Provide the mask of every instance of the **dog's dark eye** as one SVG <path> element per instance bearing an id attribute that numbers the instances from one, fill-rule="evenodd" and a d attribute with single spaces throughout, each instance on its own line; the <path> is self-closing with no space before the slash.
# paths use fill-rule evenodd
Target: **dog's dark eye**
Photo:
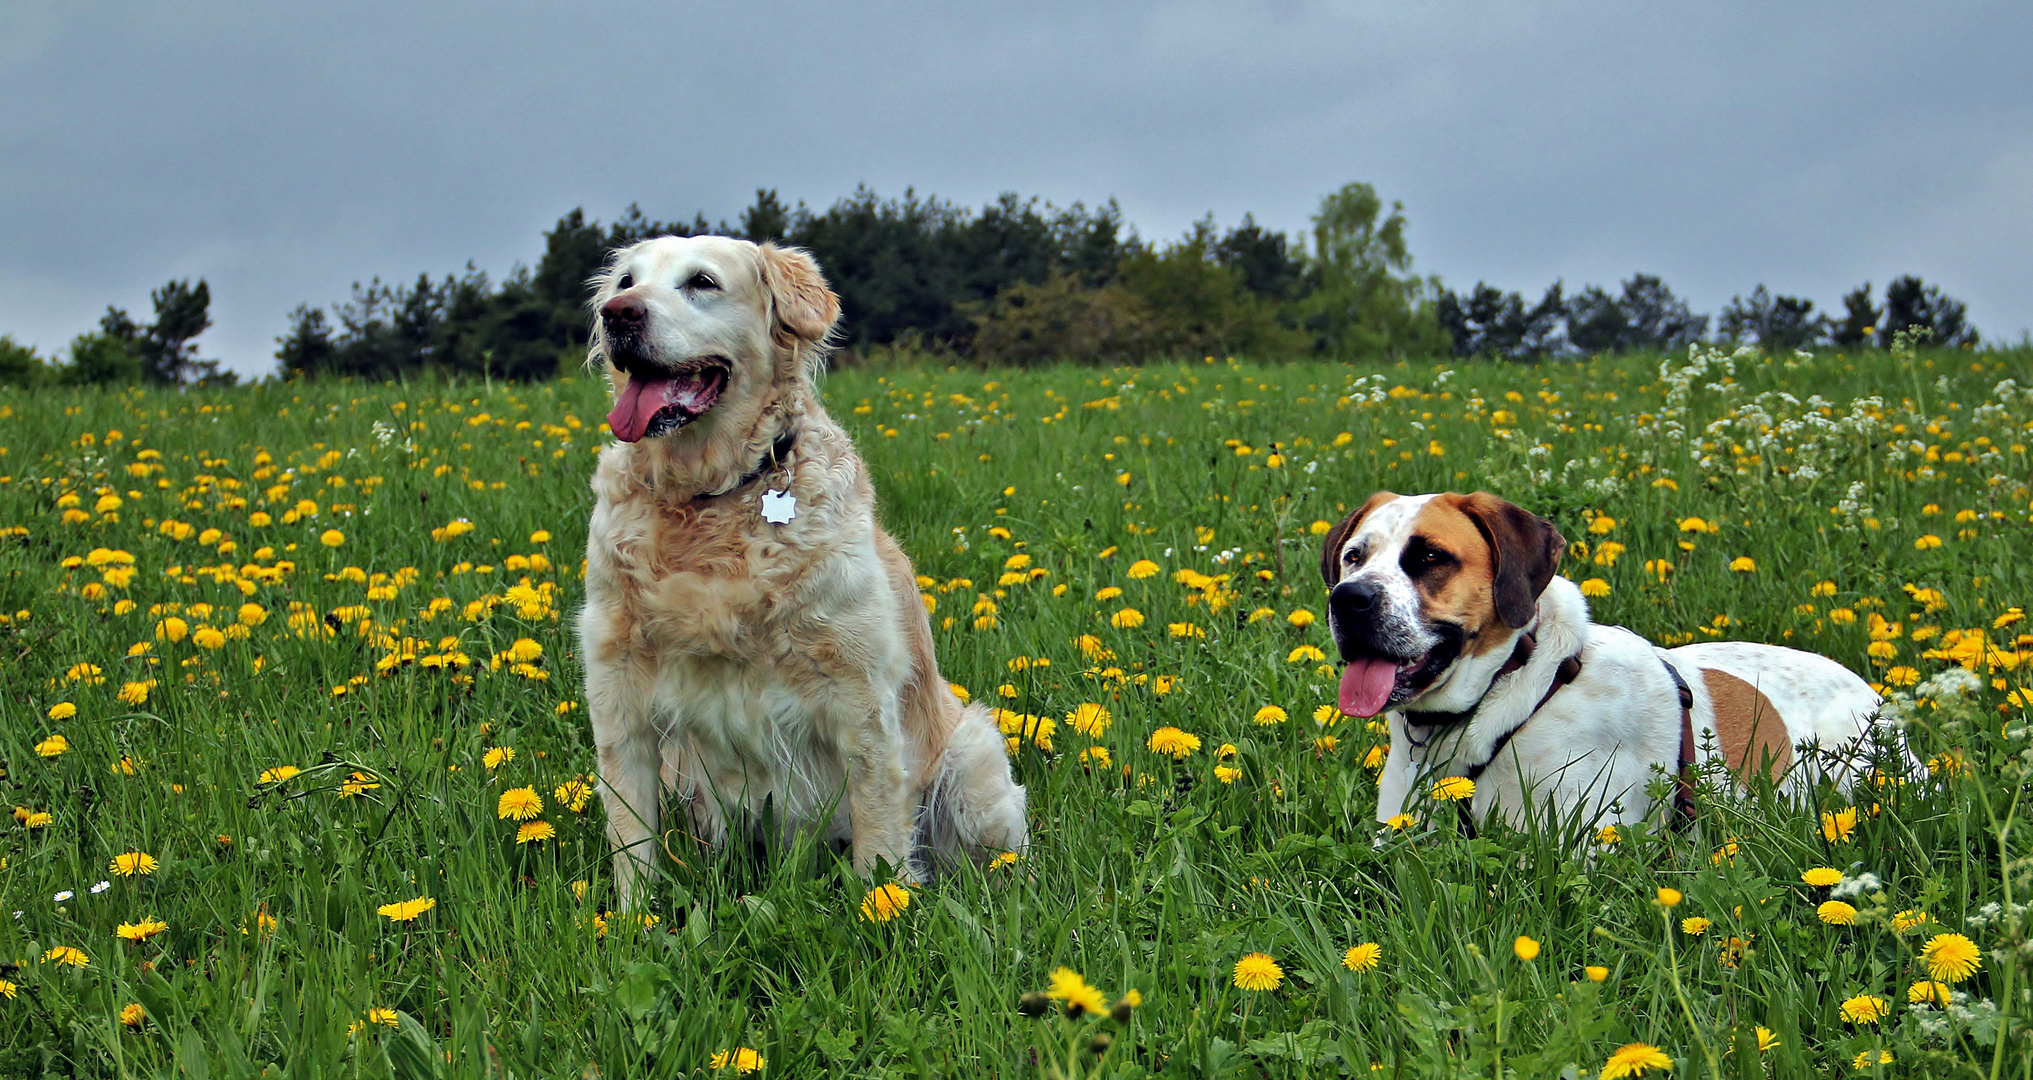
<path id="1" fill-rule="evenodd" d="M 684 283 L 684 288 L 698 290 L 718 290 L 719 286 L 716 280 L 707 274 L 702 272 L 694 275 Z"/>
<path id="2" fill-rule="evenodd" d="M 1400 564 L 1406 573 L 1418 575 L 1452 564 L 1455 560 L 1450 553 L 1420 538 L 1414 538 L 1402 554 Z"/>
<path id="3" fill-rule="evenodd" d="M 632 287 L 633 283 L 632 275 L 624 272 L 616 282 L 616 288 L 619 290 L 626 290 Z"/>

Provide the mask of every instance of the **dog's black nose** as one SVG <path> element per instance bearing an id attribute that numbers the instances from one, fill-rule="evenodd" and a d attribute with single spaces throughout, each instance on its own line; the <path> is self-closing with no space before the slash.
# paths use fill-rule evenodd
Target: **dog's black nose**
<path id="1" fill-rule="evenodd" d="M 646 305 L 639 298 L 624 295 L 613 298 L 601 307 L 600 312 L 603 322 L 618 329 L 630 329 L 640 327 L 646 319 L 647 311 Z"/>
<path id="2" fill-rule="evenodd" d="M 1331 603 L 1351 613 L 1365 613 L 1375 607 L 1381 591 L 1373 579 L 1355 579 L 1341 582 L 1332 591 L 1329 598 Z"/>

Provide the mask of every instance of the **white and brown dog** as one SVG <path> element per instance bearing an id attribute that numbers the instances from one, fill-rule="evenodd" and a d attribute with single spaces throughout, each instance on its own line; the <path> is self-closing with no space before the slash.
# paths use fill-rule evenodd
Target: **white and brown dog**
<path id="1" fill-rule="evenodd" d="M 662 795 L 674 791 L 694 836 L 716 845 L 771 816 L 784 830 L 820 829 L 830 841 L 852 840 L 854 869 L 866 876 L 882 859 L 908 877 L 923 877 L 926 850 L 937 860 L 1021 849 L 1026 842 L 1025 791 L 1013 783 L 1000 735 L 985 708 L 963 705 L 938 671 L 928 619 L 908 559 L 877 521 L 871 480 L 845 432 L 826 413 L 813 384 L 840 307 L 811 258 L 800 251 L 721 237 L 661 237 L 618 251 L 598 279 L 590 361 L 608 365 L 615 402 L 608 424 L 619 442 L 603 448 L 592 483 L 597 499 L 589 526 L 585 606 L 580 622 L 589 710 L 620 902 L 639 903 L 639 877 L 657 851 Z"/>
<path id="2" fill-rule="evenodd" d="M 1593 624 L 1578 587 L 1555 573 L 1566 543 L 1553 524 L 1489 493 L 1403 496 L 1380 491 L 1328 533 L 1322 559 L 1330 626 L 1345 667 L 1338 696 L 1341 712 L 1358 718 L 1387 713 L 1391 746 L 1379 780 L 1378 820 L 1389 821 L 1438 779 L 1464 776 L 1476 782 L 1465 819 L 1478 822 L 1494 811 L 1520 825 L 1537 805 L 1550 804 L 1562 820 L 1594 825 L 1640 821 L 1655 811 L 1647 786 L 1662 770 L 1678 775 L 1677 814 L 1692 814 L 1689 768 L 1718 755 L 1739 775 L 1762 767 L 1789 793 L 1829 776 L 1845 787 L 1869 769 L 1880 697 L 1859 677 L 1826 657 L 1770 645 L 1718 641 L 1662 650 L 1624 628 Z M 1881 741 L 1904 752 L 1901 734 L 1886 724 Z"/>

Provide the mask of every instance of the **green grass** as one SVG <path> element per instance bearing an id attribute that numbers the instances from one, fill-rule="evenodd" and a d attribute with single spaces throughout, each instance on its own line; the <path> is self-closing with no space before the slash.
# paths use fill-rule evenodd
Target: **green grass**
<path id="1" fill-rule="evenodd" d="M 63 391 L 0 397 L 0 609 L 8 613 L 0 678 L 0 798 L 23 809 L 1 825 L 0 938 L 0 1076 L 704 1076 L 717 1050 L 754 1049 L 772 1076 L 1373 1076 L 1594 1076 L 1624 1043 L 1660 1046 L 1680 1076 L 1831 1076 L 1884 1049 L 1883 1076 L 2033 1076 L 2025 824 L 2027 639 L 2007 611 L 2033 600 L 2027 443 L 2033 436 L 2030 356 L 2017 352 L 1735 360 L 1671 389 L 1655 357 L 1540 366 L 1190 364 L 1104 371 L 855 370 L 829 376 L 824 392 L 870 462 L 885 519 L 928 579 L 943 671 L 977 698 L 1061 722 L 1013 758 L 1031 799 L 1032 849 L 1014 868 L 949 875 L 886 923 L 859 914 L 868 883 L 807 842 L 762 857 L 702 850 L 675 832 L 651 928 L 612 913 L 598 802 L 574 813 L 554 790 L 593 769 L 571 627 L 603 392 L 591 378 L 540 386 L 273 384 L 209 393 Z M 1364 725 L 1315 723 L 1335 684 L 1321 621 L 1315 534 L 1375 490 L 1490 489 L 1554 519 L 1574 542 L 1564 572 L 1610 585 L 1594 613 L 1666 643 L 1725 636 L 1823 651 L 1877 681 L 1928 680 L 1967 655 L 1981 677 L 1974 692 L 1909 708 L 1916 751 L 1964 764 L 1860 794 L 1849 840 L 1825 840 L 1820 817 L 1853 805 L 1830 790 L 1795 806 L 1764 791 L 1704 797 L 1698 833 L 1632 830 L 1608 847 L 1568 822 L 1461 838 L 1444 806 L 1423 825 L 1379 835 Z M 1984 963 L 1949 1011 L 1908 1007 L 1922 942 L 1951 930 L 1975 939 Z M 1143 1003 L 1127 1021 L 1023 1017 L 1017 1004 L 1065 966 L 1113 1000 L 1134 987 Z M 1801 872 L 1818 865 L 1878 877 L 1853 926 L 1824 925 Z M 556 836 L 522 845 L 498 798 L 533 786 Z M 1283 968 L 1277 989 L 1237 989 L 1236 961 L 1260 951 Z M 1097 741 L 1061 719 L 1083 702 L 1106 706 L 1114 722 Z M 1203 740 L 1178 763 L 1145 747 L 1168 724 Z M 1891 1002 L 1878 1024 L 1847 1022 L 1842 1003 L 1865 993 Z M 427 896 L 436 905 L 410 923 L 377 915 L 380 905 Z M 1343 951 L 1365 941 L 1382 947 L 1375 971 L 1347 971 Z M 1873 616 L 1898 625 L 1891 656 L 1871 656 Z M 153 915 L 168 928 L 132 944 L 115 929 Z M 125 852 L 153 855 L 152 875 L 110 873 Z M 520 674 L 508 654 L 524 638 L 543 650 Z M 406 648 L 420 659 L 379 675 L 378 660 Z M 1933 922 L 1900 932 L 1891 915 L 1910 908 Z M 44 959 L 64 945 L 85 953 L 83 968 Z M 1195 590 L 1174 576 L 1186 570 L 1227 579 Z M 226 635 L 251 602 L 267 619 Z M 1029 580 L 997 586 L 1017 554 Z"/>

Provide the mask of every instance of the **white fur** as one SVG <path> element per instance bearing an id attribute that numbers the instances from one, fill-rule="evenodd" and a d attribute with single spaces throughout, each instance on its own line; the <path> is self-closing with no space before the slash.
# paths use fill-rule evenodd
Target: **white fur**
<path id="1" fill-rule="evenodd" d="M 1564 821 L 1577 815 L 1589 826 L 1639 821 L 1657 812 L 1645 788 L 1679 769 L 1680 700 L 1661 658 L 1670 659 L 1692 690 L 1697 765 L 1722 754 L 1715 732 L 1715 713 L 1700 669 L 1717 668 L 1760 688 L 1776 709 L 1797 752 L 1794 767 L 1779 781 L 1782 792 L 1798 795 L 1827 775 L 1846 789 L 1865 775 L 1873 734 L 1900 748 L 1910 769 L 1919 769 L 1896 729 L 1877 720 L 1879 697 L 1860 677 L 1827 658 L 1778 646 L 1739 642 L 1698 644 L 1664 652 L 1625 628 L 1593 624 L 1577 585 L 1555 576 L 1539 597 L 1535 620 L 1480 656 L 1464 656 L 1422 693 L 1387 712 L 1391 744 L 1379 780 L 1378 821 L 1407 811 L 1433 783 L 1487 761 L 1469 808 L 1478 821 L 1493 810 L 1520 826 L 1534 806 L 1550 804 Z M 1398 563 L 1418 510 L 1431 496 L 1391 499 L 1368 514 L 1343 545 L 1342 564 L 1379 577 L 1389 611 L 1411 623 L 1425 623 L 1418 591 Z M 1407 726 L 1404 710 L 1454 712 L 1477 708 L 1469 723 L 1432 734 L 1423 748 L 1412 741 L 1429 730 Z M 1563 658 L 1579 654 L 1580 676 L 1535 711 Z M 1519 634 L 1535 632 L 1537 645 L 1525 667 L 1497 677 Z M 1419 624 L 1388 628 L 1407 641 L 1431 634 Z M 1515 729 L 1509 743 L 1495 750 L 1504 733 Z"/>

